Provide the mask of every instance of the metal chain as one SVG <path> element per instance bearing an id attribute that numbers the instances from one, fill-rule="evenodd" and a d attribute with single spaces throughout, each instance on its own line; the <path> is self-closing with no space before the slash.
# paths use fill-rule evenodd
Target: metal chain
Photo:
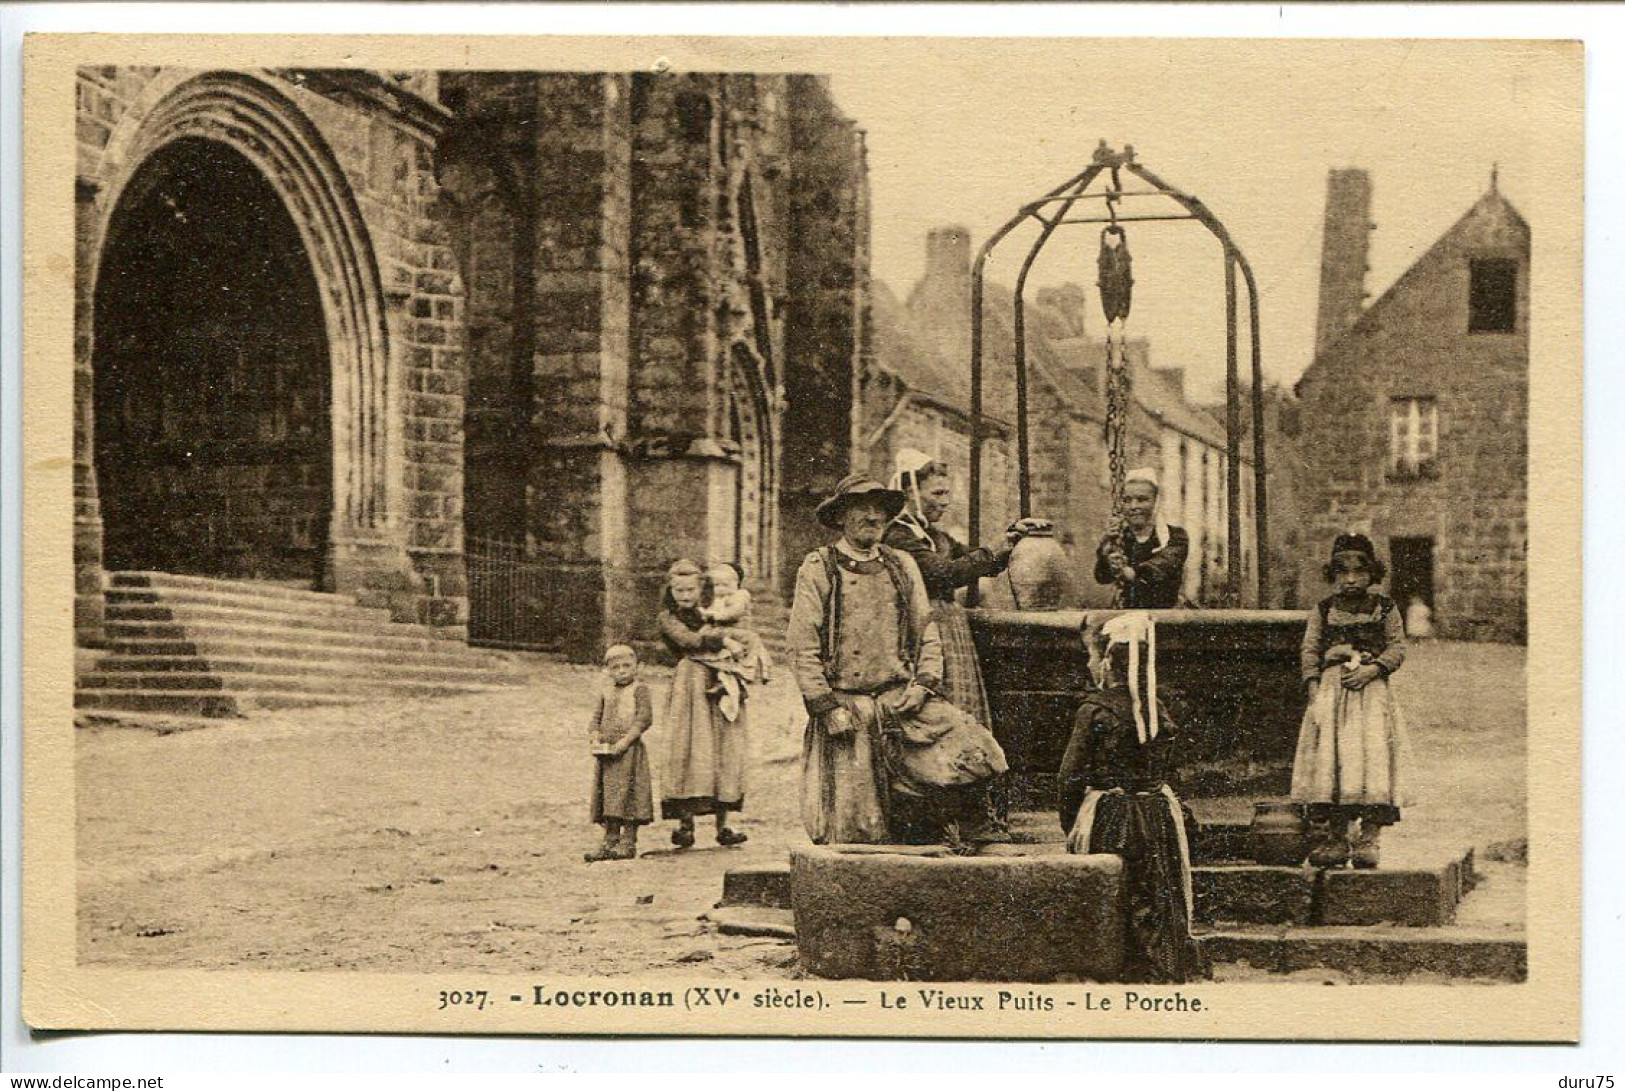
<path id="1" fill-rule="evenodd" d="M 1108 205 L 1113 222 L 1101 232 L 1100 271 L 1099 285 L 1103 310 L 1106 321 L 1106 431 L 1114 527 L 1120 530 L 1125 466 L 1125 448 L 1128 419 L 1130 378 L 1127 370 L 1125 333 L 1132 295 L 1132 260 L 1128 250 L 1126 233 L 1116 221 L 1116 211 L 1108 196 Z M 1108 194 L 1118 190 L 1114 169 L 1113 185 Z"/>
<path id="2" fill-rule="evenodd" d="M 1127 372 L 1125 348 L 1121 332 L 1116 335 L 1109 326 L 1106 337 L 1106 434 L 1114 533 L 1120 533 L 1123 522 L 1123 490 L 1126 471 L 1125 441 L 1128 423 L 1129 377 Z"/>
<path id="3" fill-rule="evenodd" d="M 1106 320 L 1106 441 L 1112 505 L 1111 535 L 1119 541 L 1124 533 L 1124 484 L 1126 473 L 1126 440 L 1130 408 L 1130 383 L 1126 355 L 1126 322 L 1129 312 L 1133 281 L 1126 234 L 1116 220 L 1114 193 L 1121 189 L 1114 167 L 1111 187 L 1108 191 L 1107 205 L 1112 222 L 1101 234 L 1100 275 L 1101 300 Z M 1120 602 L 1126 590 L 1120 586 L 1117 594 Z"/>

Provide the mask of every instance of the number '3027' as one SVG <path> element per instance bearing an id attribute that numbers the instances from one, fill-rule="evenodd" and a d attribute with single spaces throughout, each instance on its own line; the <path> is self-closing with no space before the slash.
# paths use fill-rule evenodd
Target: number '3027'
<path id="1" fill-rule="evenodd" d="M 439 1011 L 454 1007 L 469 1007 L 475 1010 L 483 1010 L 488 1003 L 488 990 L 440 990 L 438 994 L 439 1000 Z"/>

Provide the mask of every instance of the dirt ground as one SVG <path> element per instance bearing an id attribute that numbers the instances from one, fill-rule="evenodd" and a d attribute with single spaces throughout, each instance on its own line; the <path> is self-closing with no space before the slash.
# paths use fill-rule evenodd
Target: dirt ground
<path id="1" fill-rule="evenodd" d="M 131 728 L 82 728 L 77 745 L 79 960 L 101 966 L 424 972 L 445 969 L 603 976 L 667 968 L 698 976 L 786 976 L 794 969 L 793 946 L 780 940 L 722 936 L 699 918 L 720 896 L 723 871 L 734 865 L 782 861 L 801 833 L 796 798 L 801 718 L 787 680 L 765 687 L 752 698 L 752 766 L 745 812 L 736 825 L 751 837 L 741 848 L 716 849 L 704 824 L 698 850 L 588 866 L 580 856 L 598 837 L 586 820 L 590 762 L 583 734 L 598 672 L 534 657 L 527 688 L 431 701 L 412 700 L 276 713 L 172 735 Z M 1484 846 L 1524 837 L 1525 729 L 1522 649 L 1495 645 L 1433 644 L 1418 647 L 1396 680 L 1413 728 L 1419 800 L 1386 846 L 1395 862 L 1447 846 Z M 642 849 L 669 849 L 669 823 L 645 828 Z M 658 783 L 664 737 L 658 718 L 649 745 Z M 651 670 L 659 708 L 667 676 Z"/>

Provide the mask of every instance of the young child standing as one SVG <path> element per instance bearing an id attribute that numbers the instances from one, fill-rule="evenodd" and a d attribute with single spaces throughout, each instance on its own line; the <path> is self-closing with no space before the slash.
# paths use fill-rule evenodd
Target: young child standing
<path id="1" fill-rule="evenodd" d="M 606 650 L 604 663 L 608 682 L 599 697 L 590 727 L 591 748 L 596 762 L 592 790 L 592 820 L 603 826 L 604 838 L 601 847 L 584 855 L 587 862 L 635 858 L 638 826 L 653 822 L 652 784 L 649 765 L 642 736 L 652 724 L 652 702 L 647 685 L 638 680 L 638 659 L 633 648 L 619 643 Z"/>
<path id="2" fill-rule="evenodd" d="M 1410 757 L 1404 721 L 1387 679 L 1405 661 L 1404 625 L 1394 602 L 1371 589 L 1387 575 L 1368 536 L 1346 533 L 1336 538 L 1324 575 L 1336 590 L 1310 613 L 1301 649 L 1301 667 L 1308 698 L 1295 757 L 1291 794 L 1293 801 L 1307 805 L 1313 846 L 1308 860 L 1317 867 L 1377 867 L 1381 829 L 1398 821 L 1405 799 Z"/>

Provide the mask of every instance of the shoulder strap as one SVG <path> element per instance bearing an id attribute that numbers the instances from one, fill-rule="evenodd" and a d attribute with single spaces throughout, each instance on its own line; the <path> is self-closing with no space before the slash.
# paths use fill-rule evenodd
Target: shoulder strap
<path id="1" fill-rule="evenodd" d="M 898 596 L 899 612 L 899 641 L 908 665 L 912 669 L 918 658 L 918 647 L 923 634 L 916 633 L 913 619 L 911 586 L 897 551 L 881 544 L 877 550 L 877 555 L 891 580 Z M 839 626 L 842 580 L 834 546 L 826 546 L 819 550 L 830 586 L 825 605 L 825 617 L 820 650 L 827 677 L 833 679 L 834 669 L 833 649 L 839 644 Z"/>
<path id="2" fill-rule="evenodd" d="M 918 632 L 914 623 L 912 585 L 899 554 L 883 544 L 876 552 L 894 585 L 898 601 L 898 629 L 899 645 L 908 668 L 913 671 L 918 661 L 919 647 L 924 635 Z"/>
<path id="3" fill-rule="evenodd" d="M 841 579 L 834 546 L 820 547 L 818 552 L 823 562 L 829 587 L 825 600 L 825 617 L 821 640 L 820 655 L 827 680 L 833 681 L 835 675 L 833 653 L 837 641 L 840 612 Z"/>

